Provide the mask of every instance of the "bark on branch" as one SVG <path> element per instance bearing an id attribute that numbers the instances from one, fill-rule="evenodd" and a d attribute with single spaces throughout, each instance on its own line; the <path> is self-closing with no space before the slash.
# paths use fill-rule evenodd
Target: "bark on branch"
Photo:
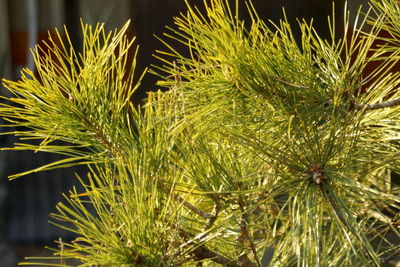
<path id="1" fill-rule="evenodd" d="M 223 266 L 234 267 L 258 267 L 257 265 L 251 262 L 245 261 L 239 258 L 237 260 L 226 257 L 215 252 L 207 248 L 205 245 L 199 244 L 192 240 L 188 242 L 193 245 L 194 248 L 191 253 L 196 259 L 201 260 L 205 260 L 207 259 L 212 261 L 216 263 L 222 264 Z M 185 239 L 193 238 L 193 235 L 188 233 L 181 229 L 180 232 L 181 236 Z"/>
<path id="2" fill-rule="evenodd" d="M 257 264 L 255 266 L 261 267 L 262 266 L 259 258 L 258 257 L 255 245 L 249 231 L 247 226 L 248 222 L 248 216 L 247 212 L 245 208 L 245 204 L 243 199 L 240 195 L 238 201 L 239 208 L 242 214 L 242 219 L 240 225 L 240 229 L 242 233 L 243 242 L 244 241 L 246 241 L 249 245 L 252 252 L 255 260 Z M 249 257 L 245 254 L 242 256 L 244 261 L 250 262 Z"/>
<path id="3" fill-rule="evenodd" d="M 174 197 L 179 201 L 187 208 L 204 219 L 208 219 L 208 222 L 204 229 L 205 233 L 199 237 L 194 237 L 190 234 L 181 229 L 180 231 L 182 236 L 186 239 L 192 238 L 187 245 L 192 245 L 194 248 L 192 254 L 199 260 L 203 260 L 208 259 L 216 263 L 222 264 L 223 266 L 234 267 L 258 267 L 259 265 L 255 264 L 249 260 L 241 258 L 236 259 L 238 260 L 228 258 L 221 255 L 209 249 L 204 245 L 200 244 L 202 239 L 208 234 L 208 230 L 212 227 L 218 216 L 219 212 L 219 206 L 217 203 L 214 208 L 214 214 L 211 214 L 199 209 L 183 199 L 181 196 L 175 195 Z"/>
<path id="4" fill-rule="evenodd" d="M 397 99 L 394 99 L 383 102 L 372 104 L 355 104 L 355 108 L 359 110 L 366 110 L 368 111 L 373 110 L 382 109 L 390 107 L 399 106 L 400 104 L 400 98 L 395 98 Z"/>
<path id="5" fill-rule="evenodd" d="M 257 265 L 253 263 L 249 262 L 243 262 L 239 260 L 232 260 L 228 258 L 222 256 L 210 250 L 204 246 L 200 246 L 196 248 L 195 248 L 193 252 L 197 259 L 201 260 L 205 259 L 209 259 L 224 266 L 233 267 L 257 267 Z"/>
<path id="6" fill-rule="evenodd" d="M 199 209 L 183 199 L 183 198 L 177 195 L 173 196 L 187 208 L 191 211 L 203 218 L 205 219 L 209 219 L 215 217 L 215 215 L 211 214 Z"/>
<path id="7" fill-rule="evenodd" d="M 400 250 L 398 250 L 394 252 L 385 258 L 381 259 L 381 265 L 384 266 L 388 264 L 398 257 L 399 255 L 400 257 Z M 395 264 L 397 264 L 397 261 L 394 262 L 396 262 Z M 398 265 L 394 265 L 396 266 Z"/>

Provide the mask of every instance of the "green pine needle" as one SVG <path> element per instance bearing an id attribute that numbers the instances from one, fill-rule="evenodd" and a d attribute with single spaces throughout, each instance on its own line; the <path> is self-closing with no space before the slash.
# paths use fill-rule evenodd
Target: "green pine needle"
<path id="1" fill-rule="evenodd" d="M 390 241 L 392 237 L 399 238 L 399 188 L 391 179 L 400 172 L 399 91 L 400 75 L 391 68 L 399 63 L 400 9 L 396 0 L 372 1 L 369 11 L 351 20 L 345 10 L 344 28 L 337 31 L 334 12 L 329 18 L 330 40 L 320 37 L 311 23 L 299 20 L 300 39 L 296 38 L 286 17 L 277 24 L 262 21 L 251 3 L 247 3 L 250 22 L 240 20 L 239 1 L 230 6 L 227 0 L 204 0 L 205 12 L 187 3 L 188 11 L 175 19 L 175 25 L 160 39 L 166 48 L 155 55 L 159 62 L 151 72 L 160 76 L 159 85 L 167 90 L 149 93 L 145 104 L 138 109 L 133 106 L 132 99 L 143 75 L 134 76 L 137 50 L 125 35 L 128 23 L 121 30 L 108 34 L 101 25 L 94 27 L 83 24 L 83 51 L 75 51 L 68 36 L 64 43 L 60 33 L 45 46 L 34 50 L 37 74 L 24 69 L 20 81 L 3 81 L 13 96 L 0 106 L 0 114 L 8 124 L 3 127 L 16 127 L 8 133 L 21 137 L 12 150 L 31 150 L 62 154 L 66 158 L 9 178 L 15 178 L 34 172 L 82 164 L 89 165 L 87 177 L 77 177 L 83 189 L 73 189 L 57 207 L 58 212 L 52 215 L 55 225 L 77 234 L 77 239 L 67 244 L 59 241 L 53 257 L 58 263 L 39 263 L 51 266 L 68 266 L 68 260 L 77 260 L 84 266 L 266 266 L 269 261 L 272 266 L 382 266 L 400 255 L 399 243 Z M 177 51 L 174 41 L 185 45 L 187 51 Z M 379 66 L 372 71 L 364 72 L 372 63 Z M 27 264 L 49 260 L 33 258 Z M 382 31 L 388 32 L 390 37 L 379 37 Z"/>

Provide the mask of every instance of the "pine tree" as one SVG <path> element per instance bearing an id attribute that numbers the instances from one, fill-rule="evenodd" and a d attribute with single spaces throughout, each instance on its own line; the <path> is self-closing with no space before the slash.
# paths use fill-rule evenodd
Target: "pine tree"
<path id="1" fill-rule="evenodd" d="M 4 85 L 14 96 L 4 98 L 0 114 L 15 130 L 9 133 L 23 138 L 10 149 L 40 151 L 61 154 L 66 158 L 31 171 L 12 176 L 16 178 L 33 172 L 80 165 L 88 165 L 88 177 L 76 177 L 84 189 L 73 189 L 57 207 L 58 213 L 53 215 L 55 224 L 77 234 L 76 241 L 59 244 L 53 255 L 60 263 L 49 266 L 67 266 L 66 259 L 77 259 L 84 266 L 233 266 L 274 266 L 379 266 L 387 264 L 400 254 L 399 244 L 390 240 L 388 236 L 399 237 L 399 188 L 391 179 L 400 172 L 400 74 L 392 70 L 400 58 L 400 8 L 396 0 L 373 0 L 367 14 L 359 13 L 353 22 L 345 11 L 344 29 L 335 30 L 335 13 L 329 19 L 331 36 L 329 40 L 320 37 L 310 22 L 298 21 L 302 39 L 297 41 L 286 18 L 274 25 L 261 20 L 251 4 L 247 4 L 250 20 L 245 23 L 239 16 L 238 1 L 231 7 L 226 0 L 204 0 L 205 12 L 188 3 L 188 11 L 175 19 L 175 24 L 161 40 L 167 49 L 155 53 L 160 62 L 150 70 L 161 78 L 158 85 L 165 90 L 149 93 L 144 105 L 137 107 L 131 101 L 143 74 L 135 74 L 135 44 L 125 36 L 128 23 L 119 31 L 107 33 L 101 24 L 94 27 L 83 24 L 83 47 L 81 52 L 75 51 L 68 36 L 64 41 L 60 34 L 49 41 L 46 47 L 37 47 L 34 51 L 37 73 L 24 69 L 18 82 L 5 80 Z M 186 51 L 178 51 L 173 44 L 177 42 L 186 46 Z M 366 74 L 366 68 L 372 64 L 379 66 Z M 28 139 L 39 140 L 37 144 L 23 141 Z M 379 37 L 384 30 L 390 37 Z"/>

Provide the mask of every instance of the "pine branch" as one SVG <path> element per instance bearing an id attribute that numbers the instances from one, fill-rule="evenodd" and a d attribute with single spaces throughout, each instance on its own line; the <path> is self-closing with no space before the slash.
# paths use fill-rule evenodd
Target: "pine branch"
<path id="1" fill-rule="evenodd" d="M 393 225 L 393 223 L 392 219 L 385 215 L 379 212 L 366 208 L 361 210 L 361 213 L 366 214 L 372 217 L 377 220 L 386 224 L 390 224 Z"/>
<path id="2" fill-rule="evenodd" d="M 183 199 L 183 198 L 177 195 L 173 196 L 179 201 L 183 203 L 183 205 L 193 212 L 205 219 L 215 218 L 215 215 L 211 214 L 199 209 Z"/>
<path id="3" fill-rule="evenodd" d="M 355 108 L 359 110 L 368 110 L 366 111 L 382 109 L 391 107 L 400 106 L 400 98 L 395 98 L 397 99 L 394 99 L 383 102 L 372 104 L 355 104 Z"/>
<path id="4" fill-rule="evenodd" d="M 267 77 L 271 79 L 279 82 L 289 86 L 294 87 L 305 89 L 309 89 L 309 86 L 299 85 L 301 84 L 295 84 L 287 81 L 279 77 L 271 75 L 266 75 Z"/>
<path id="5" fill-rule="evenodd" d="M 212 251 L 205 247 L 205 246 L 202 245 L 193 250 L 193 254 L 200 260 L 209 259 L 224 266 L 233 267 L 257 267 L 257 265 L 253 263 L 247 261 L 237 260 L 236 261 L 222 256 Z"/>
<path id="6" fill-rule="evenodd" d="M 398 250 L 394 252 L 388 256 L 382 259 L 381 260 L 381 266 L 385 266 L 393 260 L 399 256 L 400 256 L 400 250 Z"/>
<path id="7" fill-rule="evenodd" d="M 163 40 L 168 50 L 160 53 L 162 85 L 170 92 L 150 94 L 145 105 L 138 110 L 130 105 L 133 93 L 139 84 L 133 82 L 134 69 L 124 71 L 130 66 L 128 52 L 131 42 L 123 36 L 127 25 L 118 33 L 108 35 L 101 27 L 84 26 L 83 54 L 74 53 L 71 42 L 65 43 L 55 40 L 36 54 L 39 79 L 31 72 L 26 72 L 21 82 L 9 82 L 5 84 L 16 97 L 8 99 L 17 106 L 2 105 L 0 113 L 10 124 L 30 128 L 12 134 L 33 139 L 44 139 L 39 146 L 25 144 L 15 148 L 66 154 L 69 158 L 56 164 L 46 165 L 45 169 L 75 165 L 77 159 L 86 159 L 97 168 L 88 184 L 81 179 L 85 189 L 83 193 L 73 192 L 68 206 L 59 204 L 59 219 L 70 223 L 75 227 L 65 228 L 84 237 L 86 241 L 60 245 L 61 257 L 76 258 L 86 265 L 164 264 L 170 266 L 199 263 L 238 267 L 261 267 L 261 244 L 257 236 L 262 231 L 264 242 L 281 241 L 274 249 L 277 262 L 270 264 L 293 265 L 325 265 L 335 262 L 345 266 L 353 264 L 366 266 L 389 263 L 400 255 L 395 246 L 375 247 L 371 239 L 375 230 L 385 231 L 398 226 L 387 217 L 364 205 L 376 200 L 383 203 L 397 203 L 399 197 L 370 185 L 376 179 L 387 178 L 379 170 L 383 163 L 392 169 L 400 162 L 397 140 L 400 121 L 397 117 L 373 131 L 357 127 L 364 117 L 346 111 L 370 111 L 400 106 L 400 98 L 396 99 L 387 88 L 397 88 L 399 76 L 390 74 L 392 65 L 398 64 L 400 53 L 391 37 L 386 39 L 390 45 L 374 46 L 381 26 L 394 36 L 399 36 L 399 9 L 394 7 L 395 0 L 371 0 L 376 10 L 382 9 L 387 15 L 357 19 L 359 25 L 349 37 L 348 18 L 343 19 L 345 38 L 327 40 L 319 36 L 311 24 L 300 22 L 302 45 L 298 45 L 289 22 L 285 19 L 272 27 L 263 22 L 249 4 L 250 22 L 240 21 L 239 6 L 231 9 L 227 0 L 205 0 L 206 14 L 188 4 L 188 12 L 175 19 L 176 29 L 166 36 L 185 45 L 190 53 L 181 53 Z M 352 88 L 361 80 L 375 84 L 374 99 L 392 99 L 373 104 L 348 103 L 355 94 L 343 95 L 346 88 Z M 183 188 L 194 188 L 208 194 L 230 194 L 235 210 L 219 205 L 218 198 L 192 201 L 192 195 L 182 195 L 170 189 L 179 184 Z M 265 231 L 265 224 L 276 226 L 282 221 L 292 233 L 278 238 L 274 231 Z M 279 203 L 279 212 L 253 213 L 260 203 L 254 200 L 265 194 L 265 211 Z M 364 67 L 375 61 L 382 61 L 379 70 L 362 79 Z M 213 148 L 192 158 L 192 145 L 203 144 Z M 387 112 L 365 112 L 372 123 L 386 118 Z M 335 109 L 332 96 L 342 95 L 341 104 L 347 105 L 345 109 Z M 57 139 L 77 146 L 56 146 L 49 143 Z M 366 23 L 373 24 L 373 32 L 366 34 L 361 30 Z M 316 167 L 303 174 L 308 165 L 322 163 L 326 170 Z M 330 118 L 317 123 L 314 116 L 332 114 Z M 292 205 L 292 196 L 309 189 L 296 200 L 299 205 Z M 330 19 L 332 37 L 336 36 L 335 21 Z M 87 198 L 91 201 L 95 215 L 86 208 Z M 109 251 L 121 251 L 126 254 L 118 256 Z M 175 162 L 182 164 L 178 168 L 168 167 Z M 235 188 L 240 180 L 247 185 Z M 362 211 L 362 221 L 354 217 Z M 178 209 L 183 209 L 188 216 L 182 216 Z M 359 168 L 361 164 L 368 165 L 366 170 Z"/>
<path id="8" fill-rule="evenodd" d="M 350 220 L 346 218 L 342 208 L 341 208 L 337 205 L 337 201 L 334 198 L 334 192 L 329 190 L 326 184 L 321 184 L 321 191 L 322 191 L 330 206 L 331 206 L 339 221 L 343 226 L 345 228 L 355 237 L 361 241 L 361 242 L 369 245 L 368 241 L 364 238 L 363 233 L 350 224 Z M 377 260 L 373 256 L 368 250 L 368 246 L 367 246 L 363 249 L 365 249 L 364 253 L 366 258 L 375 262 L 376 264 Z"/>
<path id="9" fill-rule="evenodd" d="M 192 254 L 199 260 L 205 260 L 207 259 L 212 261 L 216 263 L 222 264 L 223 266 L 234 267 L 258 267 L 257 265 L 249 261 L 240 258 L 236 260 L 231 259 L 221 255 L 209 249 L 204 245 L 195 244 L 193 244 L 197 246 L 193 249 Z M 181 229 L 180 233 L 185 239 L 189 239 L 190 234 Z M 190 241 L 191 244 L 194 241 Z"/>
<path id="10" fill-rule="evenodd" d="M 195 240 L 204 240 L 207 235 L 208 237 L 209 231 L 207 230 L 211 229 L 218 217 L 220 207 L 218 203 L 214 206 L 214 214 L 210 214 L 206 212 L 201 210 L 196 207 L 185 201 L 181 198 L 179 196 L 175 196 L 175 197 L 180 199 L 183 203 L 183 205 L 193 212 L 199 215 L 204 219 L 208 219 L 208 221 L 204 229 L 203 233 L 197 236 Z M 190 242 L 188 243 L 193 243 L 191 242 Z"/>
<path id="11" fill-rule="evenodd" d="M 112 152 L 114 152 L 119 155 L 123 154 L 118 144 L 105 135 L 104 132 L 97 128 L 94 123 L 93 123 L 86 118 L 84 118 L 84 125 L 102 146 L 105 146 L 105 148 Z"/>
<path id="12" fill-rule="evenodd" d="M 237 267 L 242 267 L 246 266 L 253 267 L 257 267 L 261 266 L 253 263 L 247 258 L 240 257 L 237 261 L 222 256 L 215 252 L 207 248 L 203 245 L 198 245 L 192 252 L 198 260 L 202 260 L 209 259 L 217 263 L 223 264 L 224 266 Z M 183 200 L 184 199 L 179 196 L 175 194 L 175 198 L 179 201 L 183 203 L 183 205 L 193 212 L 205 219 L 208 219 L 208 222 L 204 230 L 205 232 L 201 237 L 195 239 L 203 239 L 207 235 L 207 231 L 212 227 L 218 216 L 219 210 L 219 206 L 217 203 L 214 208 L 214 213 L 216 214 L 211 214 L 199 209 L 188 202 Z M 181 229 L 181 235 L 188 238 L 188 234 Z M 194 240 L 190 240 L 188 244 L 196 245 Z"/>
<path id="13" fill-rule="evenodd" d="M 262 266 L 257 254 L 256 248 L 252 238 L 251 237 L 249 231 L 247 227 L 248 221 L 248 215 L 245 208 L 245 204 L 243 199 L 240 195 L 238 201 L 239 208 L 242 214 L 242 216 L 240 226 L 240 231 L 241 229 L 243 239 L 248 242 L 249 245 L 253 254 L 254 258 L 256 262 L 256 266 L 260 267 Z M 249 258 L 246 254 L 242 255 L 243 259 L 247 261 L 245 262 L 250 262 Z"/>
<path id="14" fill-rule="evenodd" d="M 219 203 L 216 203 L 215 207 L 214 205 L 214 214 L 213 216 L 209 218 L 209 220 L 205 228 L 204 229 L 206 235 L 208 232 L 207 230 L 211 229 L 218 217 L 219 212 L 220 208 L 220 207 Z"/>

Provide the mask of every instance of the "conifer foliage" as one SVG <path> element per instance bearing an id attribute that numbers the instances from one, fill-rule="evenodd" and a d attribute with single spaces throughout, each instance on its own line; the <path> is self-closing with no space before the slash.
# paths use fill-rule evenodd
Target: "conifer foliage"
<path id="1" fill-rule="evenodd" d="M 149 93 L 144 105 L 136 108 L 131 102 L 143 74 L 135 74 L 135 47 L 125 35 L 128 23 L 119 31 L 107 33 L 101 24 L 94 27 L 83 24 L 83 47 L 81 52 L 74 50 L 68 36 L 65 41 L 60 35 L 34 51 L 37 74 L 25 68 L 19 81 L 3 81 L 12 95 L 1 104 L 0 114 L 13 130 L 7 133 L 21 137 L 21 142 L 8 149 L 39 151 L 62 154 L 65 158 L 34 170 L 11 176 L 15 178 L 34 172 L 83 164 L 88 166 L 88 177 L 76 177 L 82 186 L 66 194 L 64 203 L 58 204 L 53 223 L 77 234 L 76 241 L 60 244 L 53 254 L 58 264 L 47 263 L 52 266 L 68 266 L 68 259 L 80 260 L 81 266 L 371 266 L 385 265 L 400 255 L 400 244 L 390 240 L 399 237 L 399 189 L 391 179 L 400 172 L 400 74 L 392 70 L 400 58 L 400 7 L 395 0 L 373 0 L 369 11 L 352 21 L 345 11 L 344 27 L 336 30 L 333 13 L 329 19 L 331 36 L 329 40 L 320 37 L 311 23 L 303 21 L 293 27 L 284 19 L 278 25 L 261 20 L 251 4 L 247 3 L 250 22 L 240 20 L 239 3 L 230 5 L 227 0 L 204 0 L 204 9 L 187 4 L 188 11 L 175 18 L 175 25 L 160 39 L 166 49 L 155 54 L 159 61 L 150 71 L 160 77 L 159 86 L 165 90 Z M 292 27 L 300 28 L 302 38 L 295 40 Z M 44 263 L 45 259 L 31 259 L 27 264 Z M 186 51 L 177 51 L 176 43 L 184 44 Z M 366 73 L 365 69 L 372 64 L 379 67 Z"/>

